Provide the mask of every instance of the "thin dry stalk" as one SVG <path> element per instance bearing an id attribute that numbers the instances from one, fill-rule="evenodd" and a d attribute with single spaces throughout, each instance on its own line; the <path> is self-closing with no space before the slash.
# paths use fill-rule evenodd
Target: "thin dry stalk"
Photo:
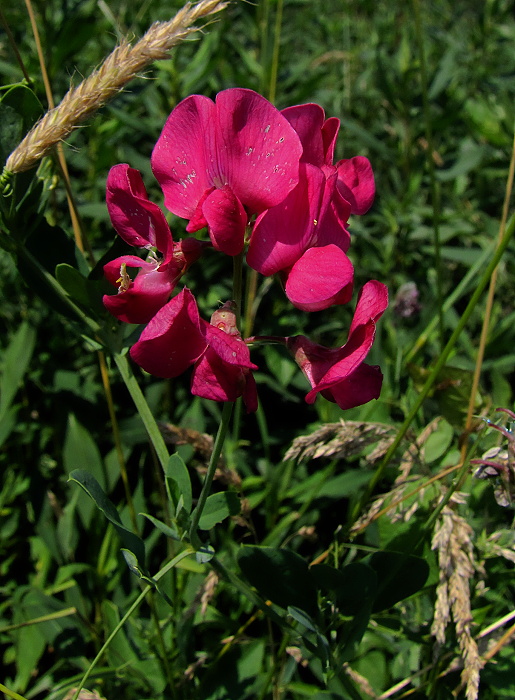
<path id="1" fill-rule="evenodd" d="M 496 287 L 498 272 L 498 265 L 492 273 L 490 281 L 485 310 L 483 317 L 483 323 L 471 390 L 465 426 L 465 431 L 467 434 L 471 432 L 476 396 L 479 385 L 481 371 L 490 324 L 492 310 Z M 498 245 L 500 245 L 505 232 L 513 186 L 515 174 L 515 132 L 514 134 L 511 158 L 510 162 L 503 206 L 501 223 L 499 228 L 498 241 Z M 462 460 L 465 460 L 467 445 L 465 440 L 461 449 L 461 454 Z"/>
<path id="2" fill-rule="evenodd" d="M 374 699 L 372 700 L 377 700 L 378 696 L 375 692 L 367 679 L 348 665 L 346 662 L 343 666 L 345 673 L 349 676 L 365 695 Z"/>
<path id="3" fill-rule="evenodd" d="M 384 513 L 389 512 L 393 522 L 400 519 L 407 521 L 416 511 L 421 502 L 424 490 L 427 484 L 420 485 L 415 491 L 405 494 L 407 486 L 419 477 L 412 477 L 411 473 L 415 465 L 420 466 L 422 462 L 422 452 L 424 444 L 432 433 L 437 429 L 441 418 L 436 418 L 427 425 L 416 439 L 403 454 L 399 467 L 399 473 L 390 491 L 377 497 L 368 509 L 352 526 L 350 533 L 353 536 L 363 530 Z M 417 493 L 419 497 L 409 506 L 399 511 L 398 506 Z M 384 505 L 390 501 L 388 505 Z"/>
<path id="4" fill-rule="evenodd" d="M 170 50 L 181 41 L 194 32 L 199 31 L 199 27 L 193 26 L 196 21 L 214 14 L 224 9 L 228 4 L 222 0 L 203 0 L 196 5 L 186 4 L 171 21 L 153 24 L 144 36 L 133 46 L 126 40 L 112 52 L 100 67 L 81 83 L 67 93 L 58 107 L 48 112 L 33 128 L 21 143 L 10 155 L 4 170 L 14 174 L 31 169 L 56 144 L 64 140 L 76 126 L 106 103 L 124 87 L 129 81 L 155 61 L 167 58 Z"/>
<path id="5" fill-rule="evenodd" d="M 476 642 L 471 633 L 472 615 L 471 611 L 469 582 L 474 572 L 474 561 L 472 539 L 473 529 L 451 506 L 445 506 L 442 511 L 434 532 L 432 548 L 438 551 L 439 567 L 440 571 L 434 619 L 431 631 L 440 645 L 445 642 L 445 630 L 452 616 L 463 662 L 462 681 L 466 688 L 466 700 L 476 700 L 478 694 L 480 669 L 483 665 Z"/>

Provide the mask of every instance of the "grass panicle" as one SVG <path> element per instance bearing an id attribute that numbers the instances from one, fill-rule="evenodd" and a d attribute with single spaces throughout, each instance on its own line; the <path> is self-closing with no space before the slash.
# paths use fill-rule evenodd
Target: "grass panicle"
<path id="1" fill-rule="evenodd" d="M 470 581 L 475 571 L 474 554 L 472 540 L 473 530 L 464 518 L 457 513 L 454 506 L 460 494 L 455 493 L 452 498 L 453 504 L 444 507 L 435 527 L 432 544 L 432 548 L 438 552 L 439 570 L 439 581 L 433 622 L 431 631 L 439 645 L 443 645 L 445 641 L 445 633 L 452 616 L 463 663 L 462 681 L 466 688 L 466 700 L 475 700 L 478 696 L 480 670 L 483 665 L 476 642 L 471 632 L 472 616 L 470 593 Z"/>
<path id="2" fill-rule="evenodd" d="M 203 0 L 195 5 L 188 3 L 170 21 L 154 23 L 141 39 L 134 46 L 128 41 L 123 41 L 106 59 L 101 66 L 75 88 L 70 89 L 58 106 L 45 114 L 7 159 L 5 170 L 11 173 L 19 173 L 33 168 L 38 162 L 52 147 L 66 139 L 75 127 L 113 98 L 125 85 L 155 61 L 166 59 L 171 49 L 186 38 L 201 29 L 194 23 L 220 12 L 228 5 L 221 0 Z"/>

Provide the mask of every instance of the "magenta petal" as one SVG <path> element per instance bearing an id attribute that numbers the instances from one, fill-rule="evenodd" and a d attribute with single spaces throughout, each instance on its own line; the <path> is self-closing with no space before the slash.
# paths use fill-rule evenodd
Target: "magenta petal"
<path id="1" fill-rule="evenodd" d="M 184 288 L 181 292 L 157 312 L 143 331 L 138 342 L 131 349 L 130 354 L 133 360 L 149 373 L 164 378 L 175 377 L 182 373 L 200 357 L 206 348 L 206 341 L 200 327 L 200 321 L 195 298 L 188 288 Z"/>
<path id="2" fill-rule="evenodd" d="M 243 372 L 238 366 L 228 365 L 209 347 L 196 364 L 192 373 L 191 393 L 197 396 L 216 401 L 234 401 L 244 393 L 246 380 Z"/>
<path id="3" fill-rule="evenodd" d="M 324 247 L 309 248 L 293 266 L 288 276 L 285 288 L 287 297 L 295 307 L 307 312 L 323 310 L 334 304 L 343 304 L 348 302 L 352 296 L 353 277 L 354 273 L 353 266 L 346 254 L 336 245 L 332 244 Z"/>
<path id="4" fill-rule="evenodd" d="M 109 282 L 118 288 L 118 295 L 103 295 L 103 303 L 107 310 L 120 321 L 136 324 L 148 322 L 154 315 L 167 301 L 174 287 L 175 280 L 169 273 L 164 273 L 157 269 L 155 264 L 144 261 L 136 256 L 123 256 L 108 263 L 104 267 L 104 273 Z M 128 275 L 121 266 L 141 268 L 134 280 L 130 280 Z"/>
<path id="5" fill-rule="evenodd" d="M 318 168 L 309 164 L 301 164 L 299 183 L 283 202 L 265 212 L 257 219 L 253 230 L 247 255 L 247 263 L 254 269 L 267 276 L 290 267 L 298 260 L 307 248 L 315 242 L 319 215 L 325 193 L 326 181 L 324 173 Z"/>
<path id="6" fill-rule="evenodd" d="M 258 398 L 256 382 L 252 373 L 248 372 L 246 376 L 246 381 L 245 388 L 242 395 L 246 408 L 248 413 L 256 412 L 258 408 Z"/>
<path id="7" fill-rule="evenodd" d="M 202 320 L 204 325 L 205 336 L 208 344 L 224 363 L 238 366 L 242 368 L 255 369 L 259 368 L 250 361 L 250 352 L 248 347 L 239 335 L 231 335 L 220 329 Z"/>
<path id="8" fill-rule="evenodd" d="M 216 186 L 229 185 L 236 196 L 251 213 L 258 213 L 280 203 L 297 183 L 299 161 L 302 154 L 302 145 L 295 131 L 284 116 L 266 99 L 252 90 L 234 88 L 220 92 L 216 97 L 217 120 L 217 144 L 221 183 Z"/>
<path id="9" fill-rule="evenodd" d="M 154 287 L 146 293 L 142 293 L 142 289 L 137 286 L 137 277 L 133 285 L 127 290 L 116 295 L 103 295 L 103 301 L 104 305 L 109 312 L 120 321 L 133 324 L 139 324 L 148 322 L 166 303 L 171 291 L 170 287 L 166 286 L 162 288 Z"/>
<path id="10" fill-rule="evenodd" d="M 346 410 L 358 406 L 363 405 L 374 399 L 378 399 L 380 395 L 383 376 L 378 366 L 372 366 L 362 363 L 355 371 L 344 380 L 321 392 L 324 397 L 329 400 L 338 404 L 341 409 Z"/>
<path id="11" fill-rule="evenodd" d="M 325 160 L 325 165 L 332 165 L 334 156 L 334 151 L 338 133 L 340 126 L 340 120 L 334 116 L 326 120 L 322 128 L 322 136 L 324 148 Z"/>
<path id="12" fill-rule="evenodd" d="M 118 233 L 128 244 L 139 247 L 155 247 L 166 256 L 170 252 L 172 245 L 172 238 L 170 230 L 163 213 L 157 205 L 149 201 L 140 173 L 126 164 L 122 164 L 112 167 L 107 178 L 106 193 L 106 198 L 109 214 L 114 227 Z"/>
<path id="13" fill-rule="evenodd" d="M 352 214 L 362 215 L 371 207 L 375 194 L 375 184 L 374 177 L 371 165 L 368 159 L 362 156 L 357 156 L 350 159 L 341 161 L 336 165 L 338 173 L 338 188 L 342 196 L 350 203 Z"/>
<path id="14" fill-rule="evenodd" d="M 207 223 L 211 240 L 215 249 L 232 256 L 238 255 L 243 249 L 247 215 L 241 203 L 234 195 L 228 186 L 221 189 L 214 189 L 206 199 L 202 207 L 203 214 Z"/>
<path id="15" fill-rule="evenodd" d="M 156 144 L 151 157 L 152 169 L 164 193 L 166 207 L 175 214 L 188 219 L 192 218 L 204 193 L 214 185 L 214 178 L 219 176 L 218 164 L 216 158 L 215 132 L 216 128 L 216 109 L 214 104 L 208 97 L 194 95 L 187 98 L 177 105 L 170 115 Z"/>
<path id="16" fill-rule="evenodd" d="M 120 287 L 120 282 L 122 265 L 131 268 L 141 268 L 146 272 L 150 272 L 156 269 L 155 264 L 148 262 L 137 256 L 131 255 L 125 255 L 108 262 L 103 267 L 104 274 L 109 283 L 115 286 Z"/>
<path id="17" fill-rule="evenodd" d="M 321 167 L 325 162 L 325 154 L 323 138 L 323 130 L 325 115 L 323 108 L 317 104 L 310 103 L 308 104 L 298 105 L 286 108 L 280 112 L 289 122 L 297 133 L 303 146 L 302 161 Z"/>
<path id="18" fill-rule="evenodd" d="M 244 396 L 248 410 L 257 410 L 257 395 L 250 370 L 258 368 L 250 360 L 249 348 L 239 336 L 231 335 L 201 320 L 208 346 L 207 350 L 197 362 L 193 371 L 191 391 L 195 395 L 217 401 L 235 401 L 239 396 Z"/>
<path id="19" fill-rule="evenodd" d="M 332 387 L 334 385 L 345 379 L 353 373 L 363 361 L 371 348 L 375 335 L 375 324 L 371 323 L 369 325 L 360 327 L 342 348 L 333 351 L 335 361 L 333 365 L 329 367 L 322 377 L 318 377 L 317 382 L 306 396 L 306 402 L 311 403 L 315 400 L 316 394 Z M 312 372 L 315 374 L 315 367 Z M 323 369 L 321 366 L 318 370 Z"/>
<path id="20" fill-rule="evenodd" d="M 360 291 L 356 308 L 349 332 L 349 338 L 360 325 L 364 325 L 371 321 L 376 322 L 381 316 L 388 306 L 388 290 L 385 285 L 375 280 L 371 280 L 365 284 Z"/>

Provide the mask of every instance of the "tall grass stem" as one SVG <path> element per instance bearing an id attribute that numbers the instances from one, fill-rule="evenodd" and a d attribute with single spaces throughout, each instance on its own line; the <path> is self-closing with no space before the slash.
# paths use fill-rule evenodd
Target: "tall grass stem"
<path id="1" fill-rule="evenodd" d="M 430 182 L 430 188 L 433 216 L 434 252 L 434 261 L 436 273 L 436 300 L 438 311 L 439 343 L 443 349 L 444 339 L 443 306 L 442 277 L 440 227 L 440 198 L 439 187 L 436 179 L 434 158 L 433 133 L 431 122 L 431 116 L 428 87 L 427 69 L 420 0 L 412 0 L 414 12 L 414 23 L 420 63 L 420 73 L 426 143 L 427 141 L 427 160 Z"/>
<path id="2" fill-rule="evenodd" d="M 432 369 L 412 408 L 368 485 L 363 495 L 352 512 L 351 523 L 355 521 L 374 489 L 381 479 L 386 468 L 419 410 L 445 364 L 459 337 L 467 323 L 489 281 L 492 274 L 515 232 L 515 215 L 512 215 L 500 244 L 494 250 L 494 255 L 479 281 L 475 290 L 466 308 L 449 340 Z"/>
<path id="3" fill-rule="evenodd" d="M 498 272 L 498 266 L 493 271 L 490 281 L 478 350 L 469 401 L 465 426 L 465 432 L 468 433 L 471 429 L 475 403 L 475 399 L 479 384 L 482 366 L 486 345 L 494 299 Z M 500 245 L 505 231 L 509 208 L 513 187 L 515 168 L 515 129 L 510 162 L 502 213 L 501 223 L 499 228 L 498 245 Z M 462 459 L 466 451 L 467 442 L 465 440 L 461 449 Z"/>

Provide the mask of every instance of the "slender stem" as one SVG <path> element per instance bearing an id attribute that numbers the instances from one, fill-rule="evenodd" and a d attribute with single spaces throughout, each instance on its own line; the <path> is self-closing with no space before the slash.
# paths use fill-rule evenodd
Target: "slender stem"
<path id="1" fill-rule="evenodd" d="M 70 179 L 62 145 L 60 142 L 57 146 L 58 160 L 65 185 L 67 201 L 74 233 L 75 243 L 80 251 L 84 253 L 83 234 L 76 204 L 72 193 Z M 35 41 L 43 81 L 48 104 L 50 109 L 54 109 L 55 105 L 44 57 L 38 29 L 32 6 L 31 0 L 25 0 Z M 91 262 L 94 262 L 92 258 L 92 251 L 88 247 L 88 252 Z"/>
<path id="2" fill-rule="evenodd" d="M 426 138 L 427 144 L 427 160 L 429 172 L 431 197 L 433 212 L 434 258 L 436 273 L 436 297 L 438 312 L 439 337 L 440 347 L 443 348 L 444 338 L 443 307 L 441 249 L 439 223 L 440 217 L 440 200 L 438 184 L 436 179 L 433 155 L 433 139 L 428 92 L 428 82 L 421 12 L 420 0 L 413 0 L 413 5 L 415 21 L 415 30 L 419 52 L 421 85 Z"/>
<path id="3" fill-rule="evenodd" d="M 107 404 L 111 424 L 111 428 L 121 474 L 126 499 L 134 531 L 138 533 L 138 526 L 136 512 L 131 494 L 125 460 L 123 452 L 118 422 L 114 405 L 104 351 L 99 351 L 97 353 L 102 382 Z"/>
<path id="4" fill-rule="evenodd" d="M 243 260 L 244 252 L 233 259 L 233 298 L 236 304 L 236 321 L 241 333 L 242 321 L 243 289 Z M 242 408 L 242 400 L 240 397 L 236 403 L 233 424 L 233 439 L 235 444 L 238 443 L 241 424 Z M 246 295 L 246 307 L 248 310 L 248 292 Z"/>
<path id="5" fill-rule="evenodd" d="M 472 425 L 472 421 L 483 360 L 488 336 L 497 280 L 498 266 L 493 270 L 489 287 L 483 322 L 472 385 L 470 394 L 465 426 L 465 431 L 468 435 Z M 498 244 L 500 244 L 505 231 L 512 191 L 515 171 L 515 132 L 514 135 L 513 144 L 503 207 L 501 223 L 499 230 Z M 467 440 L 463 442 L 461 453 L 463 460 L 467 447 Z"/>
<path id="6" fill-rule="evenodd" d="M 388 450 L 361 498 L 353 510 L 351 522 L 355 521 L 364 505 L 372 493 L 375 487 L 382 477 L 386 468 L 431 389 L 438 375 L 445 364 L 459 337 L 467 323 L 489 281 L 492 274 L 515 232 L 515 213 L 509 222 L 502 240 L 495 250 L 492 259 L 483 274 L 459 322 L 429 375 L 412 408 L 401 427 L 395 439 Z"/>
<path id="7" fill-rule="evenodd" d="M 8 689 L 7 687 L 0 683 L 0 691 L 1 691 L 10 698 L 14 700 L 25 700 L 27 699 L 17 693 Z"/>
<path id="8" fill-rule="evenodd" d="M 149 591 L 153 590 L 153 586 L 147 585 L 134 602 L 126 613 L 120 620 L 109 636 L 106 640 L 88 668 L 74 694 L 72 700 L 78 700 L 80 693 L 91 674 L 94 668 L 116 635 L 130 617 L 144 600 Z M 188 549 L 180 553 L 153 577 L 156 582 L 172 568 L 178 564 L 184 558 L 192 554 L 192 550 Z"/>
<path id="9" fill-rule="evenodd" d="M 169 687 L 173 699 L 177 698 L 177 696 L 171 667 L 169 662 L 165 644 L 156 608 L 155 599 L 155 592 L 152 590 L 149 594 L 149 602 L 153 621 L 156 632 L 159 648 L 161 653 L 161 657 Z"/>
<path id="10" fill-rule="evenodd" d="M 25 67 L 24 63 L 13 35 L 10 29 L 9 25 L 1 8 L 0 9 L 0 21 L 6 33 L 9 43 L 18 63 L 26 81 L 29 86 L 32 86 L 32 81 Z"/>
<path id="11" fill-rule="evenodd" d="M 233 258 L 233 299 L 236 304 L 236 322 L 239 327 L 242 308 L 243 284 L 242 280 L 243 274 L 243 252 Z"/>
<path id="12" fill-rule="evenodd" d="M 197 532 L 199 522 L 207 500 L 218 463 L 226 435 L 228 430 L 233 408 L 233 402 L 225 402 L 223 407 L 222 416 L 218 431 L 214 443 L 208 468 L 196 508 L 193 512 L 190 530 L 190 540 L 195 549 L 198 549 L 201 545 Z"/>
<path id="13" fill-rule="evenodd" d="M 444 315 L 454 304 L 468 289 L 471 282 L 483 267 L 490 254 L 490 250 L 485 249 L 478 258 L 477 260 L 443 303 L 443 311 Z M 418 337 L 414 344 L 404 357 L 405 364 L 409 364 L 423 347 L 438 324 L 438 315 L 436 315 L 429 323 L 424 331 Z"/>
<path id="14" fill-rule="evenodd" d="M 278 0 L 274 28 L 274 38 L 272 60 L 269 90 L 269 99 L 272 104 L 275 100 L 277 86 L 277 82 L 279 59 L 280 42 L 283 11 L 283 0 Z"/>
<path id="15" fill-rule="evenodd" d="M 123 380 L 135 404 L 139 414 L 143 422 L 163 470 L 167 467 L 169 456 L 168 450 L 155 419 L 141 390 L 133 374 L 126 356 L 114 352 L 114 358 Z"/>
<path id="16" fill-rule="evenodd" d="M 254 315 L 253 311 L 254 301 L 256 297 L 257 290 L 258 274 L 256 270 L 250 269 L 247 276 L 246 295 L 246 304 L 243 328 L 243 334 L 245 338 L 252 333 L 254 320 Z"/>

